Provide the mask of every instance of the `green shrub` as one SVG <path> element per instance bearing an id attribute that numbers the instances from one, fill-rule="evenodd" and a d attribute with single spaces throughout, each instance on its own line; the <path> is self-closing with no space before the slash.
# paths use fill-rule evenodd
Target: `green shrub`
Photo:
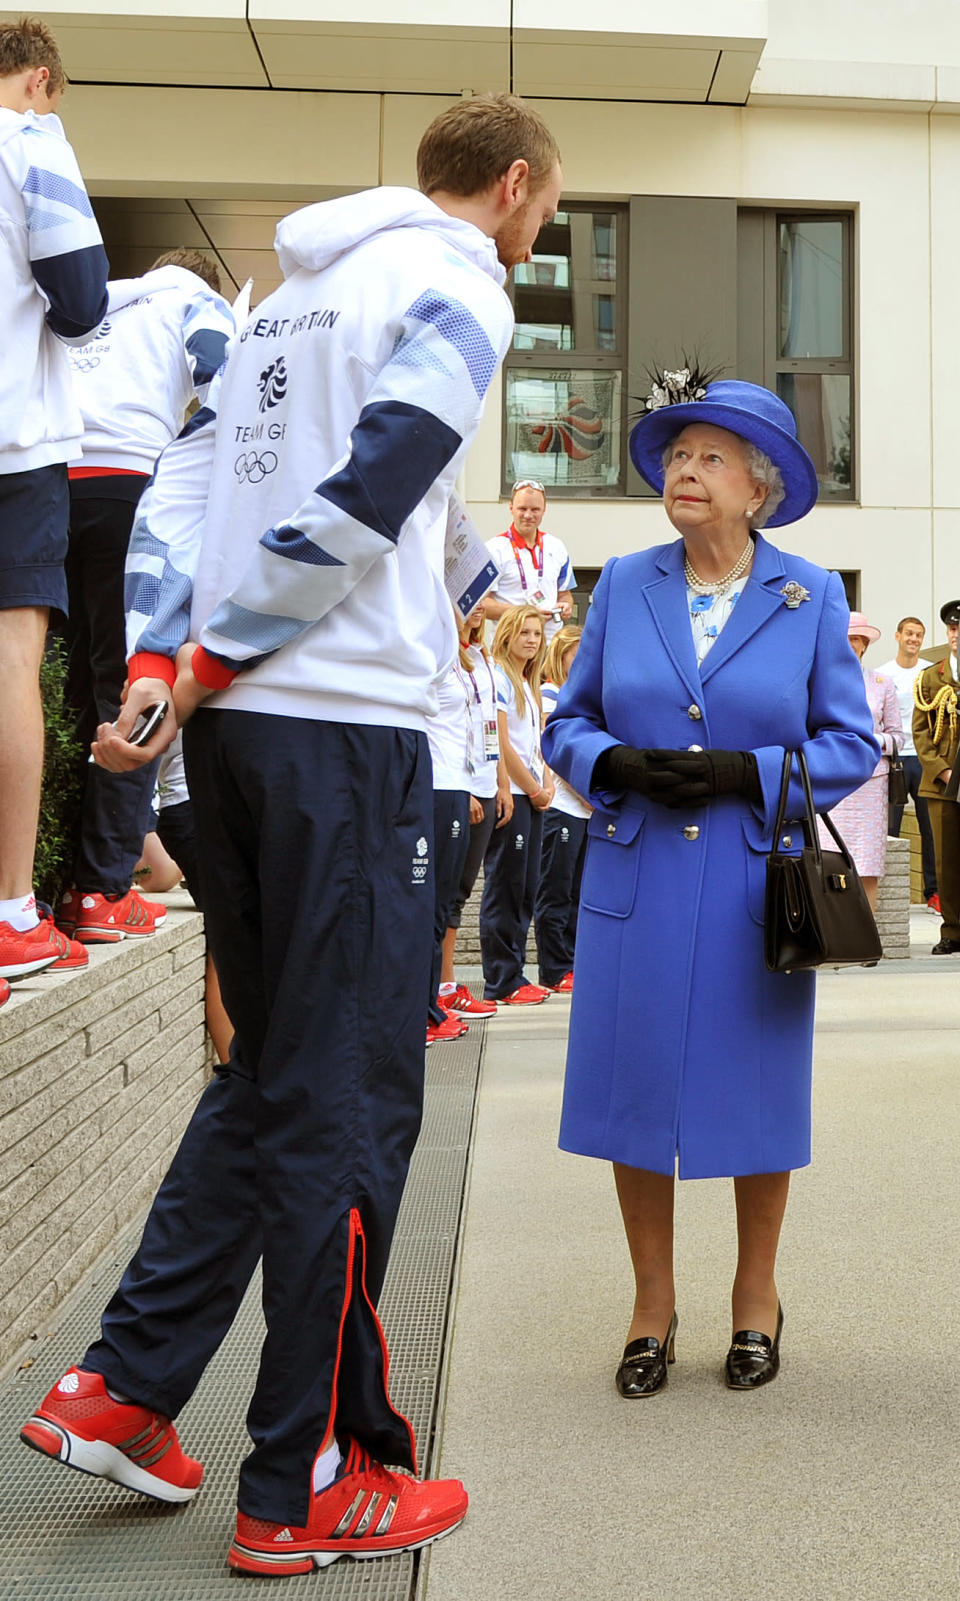
<path id="1" fill-rule="evenodd" d="M 34 881 L 37 897 L 55 907 L 63 890 L 70 882 L 75 831 L 81 799 L 83 775 L 83 754 L 76 736 L 73 715 L 64 703 L 66 668 L 65 651 L 61 640 L 50 638 L 40 672 L 40 683 L 45 725 L 45 755 L 34 872 Z"/>

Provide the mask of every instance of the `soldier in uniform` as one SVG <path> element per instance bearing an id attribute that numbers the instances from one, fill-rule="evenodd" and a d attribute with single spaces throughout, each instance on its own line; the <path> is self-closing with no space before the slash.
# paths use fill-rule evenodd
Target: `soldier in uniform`
<path id="1" fill-rule="evenodd" d="M 935 955 L 960 953 L 960 806 L 955 798 L 947 798 L 947 787 L 960 747 L 960 729 L 957 645 L 960 630 L 960 599 L 947 602 L 939 613 L 946 627 L 948 648 L 941 660 L 928 667 L 915 681 L 913 731 L 917 754 L 923 767 L 919 795 L 927 800 L 934 840 L 941 909 L 941 938 L 931 951 Z"/>

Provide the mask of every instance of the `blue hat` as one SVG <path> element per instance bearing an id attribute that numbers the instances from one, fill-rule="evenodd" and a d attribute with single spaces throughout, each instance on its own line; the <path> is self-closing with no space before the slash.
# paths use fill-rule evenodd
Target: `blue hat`
<path id="1" fill-rule="evenodd" d="M 782 526 L 801 519 L 818 500 L 818 480 L 813 462 L 798 440 L 793 413 L 779 397 L 762 386 L 736 380 L 720 380 L 707 384 L 700 398 L 662 406 L 646 412 L 630 431 L 629 446 L 632 463 L 647 483 L 661 495 L 664 487 L 663 451 L 668 443 L 690 423 L 707 422 L 731 431 L 759 447 L 781 471 L 786 494 L 766 526 Z"/>

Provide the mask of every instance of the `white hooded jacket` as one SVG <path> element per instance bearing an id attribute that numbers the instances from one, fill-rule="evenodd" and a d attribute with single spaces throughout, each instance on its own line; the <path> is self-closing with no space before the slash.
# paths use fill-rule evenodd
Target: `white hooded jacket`
<path id="1" fill-rule="evenodd" d="M 18 473 L 66 461 L 78 451 L 82 424 L 73 393 L 66 352 L 59 341 L 84 338 L 100 321 L 106 307 L 107 260 L 101 237 L 74 155 L 56 114 L 20 113 L 0 107 L 0 316 L 3 328 L 3 359 L 0 365 L 0 474 Z"/>
<path id="2" fill-rule="evenodd" d="M 473 225 L 450 217 L 416 190 L 382 189 L 306 208 L 281 222 L 276 245 L 286 282 L 251 314 L 205 407 L 164 454 L 141 502 L 128 559 L 128 633 L 132 676 L 158 671 L 157 655 L 169 660 L 187 637 L 201 642 L 214 672 L 207 682 L 234 680 L 210 705 L 340 721 L 419 728 L 436 703 L 434 684 L 453 658 L 457 635 L 442 579 L 446 505 L 479 422 L 485 393 L 512 337 L 513 318 L 494 244 Z"/>
<path id="3" fill-rule="evenodd" d="M 115 468 L 150 474 L 159 453 L 180 432 L 191 399 L 205 400 L 209 383 L 222 365 L 234 325 L 230 304 L 195 274 L 177 265 L 168 265 L 134 278 L 109 282 L 107 316 L 87 343 L 67 350 L 83 422 L 82 458 L 70 465 Z"/>

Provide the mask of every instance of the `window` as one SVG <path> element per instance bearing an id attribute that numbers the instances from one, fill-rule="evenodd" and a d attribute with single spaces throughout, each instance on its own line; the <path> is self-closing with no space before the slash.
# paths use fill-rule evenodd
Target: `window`
<path id="1" fill-rule="evenodd" d="M 625 449 L 624 368 L 625 364 L 626 214 L 622 208 L 570 206 L 542 230 L 535 244 L 532 261 L 513 270 L 513 294 L 516 322 L 513 346 L 506 359 L 504 391 L 504 490 L 522 476 L 539 478 L 551 493 L 623 494 Z"/>
<path id="2" fill-rule="evenodd" d="M 860 583 L 861 575 L 859 570 L 847 570 L 831 569 L 838 573 L 844 588 L 845 596 L 849 608 L 852 612 L 860 610 Z"/>
<path id="3" fill-rule="evenodd" d="M 739 231 L 741 376 L 763 382 L 791 406 L 800 438 L 817 469 L 821 499 L 852 500 L 855 494 L 855 433 L 852 266 L 852 215 L 848 213 L 742 211 Z M 744 285 L 749 285 L 749 302 L 745 304 Z"/>

